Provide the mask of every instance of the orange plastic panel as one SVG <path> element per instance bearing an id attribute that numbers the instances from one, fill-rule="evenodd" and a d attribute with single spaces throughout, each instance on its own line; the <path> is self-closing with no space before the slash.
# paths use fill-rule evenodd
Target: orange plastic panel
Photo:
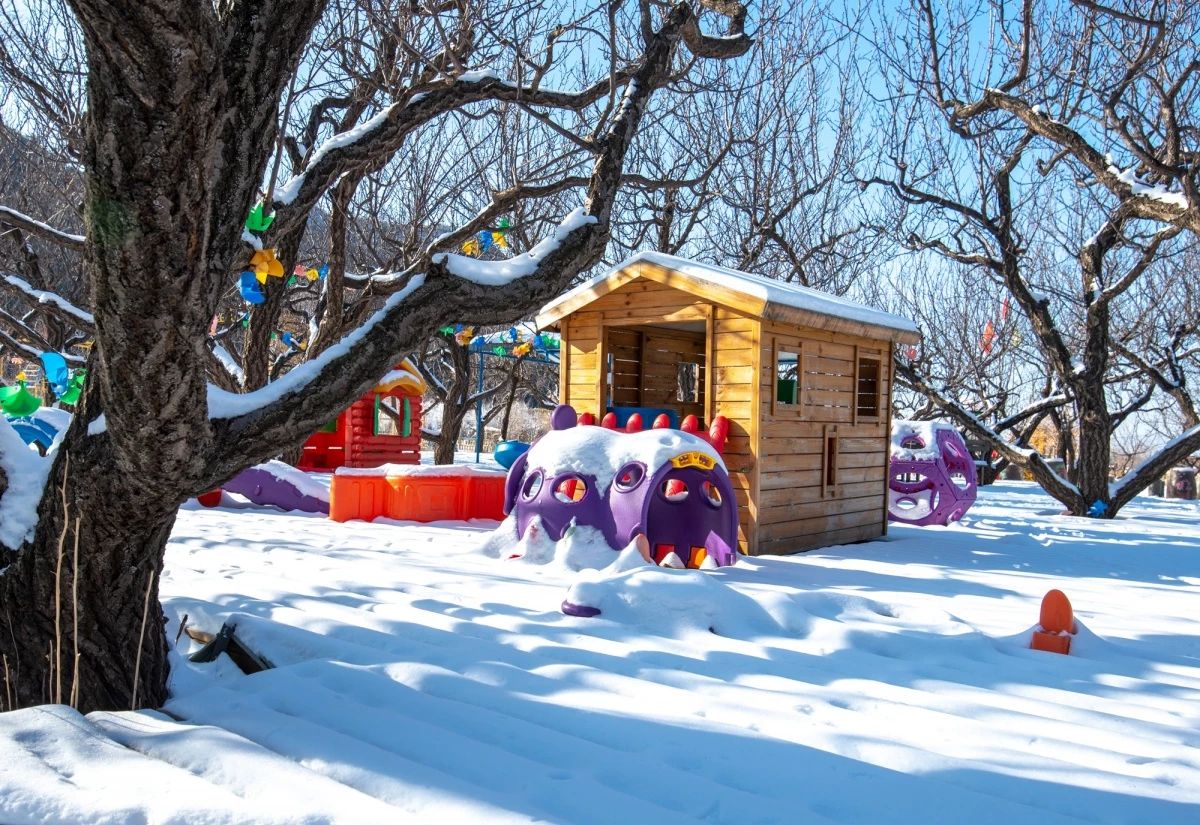
<path id="1" fill-rule="evenodd" d="M 1030 645 L 1032 649 L 1063 654 L 1068 654 L 1070 649 L 1071 636 L 1034 630 Z"/>
<path id="2" fill-rule="evenodd" d="M 423 475 L 375 476 L 335 475 L 331 486 L 330 517 L 337 522 L 355 519 L 371 520 L 381 516 L 394 519 L 424 522 L 444 520 L 462 520 L 474 518 L 503 519 L 503 508 L 505 477 L 501 475 L 483 477 L 467 475 L 457 476 Z"/>

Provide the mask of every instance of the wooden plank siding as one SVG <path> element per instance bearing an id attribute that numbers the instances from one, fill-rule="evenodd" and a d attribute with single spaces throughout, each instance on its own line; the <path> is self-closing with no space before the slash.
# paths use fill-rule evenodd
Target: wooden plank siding
<path id="1" fill-rule="evenodd" d="M 887 413 L 890 408 L 890 342 L 764 322 L 760 349 L 759 391 L 763 398 L 776 401 L 777 357 L 797 355 L 798 404 L 763 403 L 759 449 L 759 491 L 757 497 L 757 553 L 791 553 L 839 542 L 856 541 L 883 535 L 886 529 L 886 510 L 881 513 L 880 490 L 886 483 L 889 442 Z M 878 369 L 872 377 L 873 363 L 864 370 L 865 384 L 859 374 L 859 361 L 864 358 L 878 361 Z M 828 466 L 827 438 L 837 443 L 833 468 Z M 874 390 L 876 415 L 865 415 Z"/>
<path id="2" fill-rule="evenodd" d="M 756 379 L 762 368 L 760 322 L 731 309 L 716 306 L 712 318 L 712 416 L 722 415 L 729 419 L 730 429 L 723 456 L 739 501 L 739 542 L 741 552 L 752 555 L 757 552 L 760 420 L 757 411 L 760 401 L 759 383 Z"/>

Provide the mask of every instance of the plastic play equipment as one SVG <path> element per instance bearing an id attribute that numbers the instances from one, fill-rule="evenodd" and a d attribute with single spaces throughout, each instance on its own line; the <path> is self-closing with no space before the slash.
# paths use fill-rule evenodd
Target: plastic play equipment
<path id="1" fill-rule="evenodd" d="M 888 506 L 889 520 L 919 526 L 935 524 L 946 525 L 961 518 L 976 501 L 977 485 L 974 461 L 960 434 L 951 426 L 935 422 L 898 421 L 893 421 L 891 456 L 889 468 L 889 491 Z"/>
<path id="2" fill-rule="evenodd" d="M 310 436 L 303 445 L 301 457 L 296 465 L 302 470 L 328 472 L 340 467 L 373 467 L 385 464 L 418 464 L 420 459 L 421 398 L 427 386 L 415 366 L 406 358 L 326 427 Z"/>
<path id="3" fill-rule="evenodd" d="M 219 506 L 221 490 L 242 495 L 254 504 L 275 506 L 283 509 L 325 514 L 330 512 L 329 495 L 322 485 L 309 479 L 305 473 L 279 461 L 270 461 L 263 464 L 248 468 L 227 482 L 219 489 L 197 496 L 198 501 L 205 507 Z"/>
<path id="4" fill-rule="evenodd" d="M 41 407 L 41 400 L 27 390 L 24 372 L 17 374 L 17 386 L 0 388 L 0 409 L 6 415 L 14 419 L 24 418 L 31 415 Z"/>
<path id="5" fill-rule="evenodd" d="M 1072 637 L 1078 632 L 1078 627 L 1074 619 L 1072 606 L 1064 593 L 1056 588 L 1046 593 L 1041 604 L 1039 620 L 1039 625 L 1033 632 L 1030 645 L 1032 649 L 1069 655 Z"/>
<path id="6" fill-rule="evenodd" d="M 18 418 L 10 421 L 11 426 L 27 445 L 37 448 L 38 452 L 44 455 L 53 443 L 59 430 L 47 422 L 36 418 Z"/>
<path id="7" fill-rule="evenodd" d="M 375 468 L 339 468 L 334 475 L 330 492 L 330 519 L 341 522 L 353 519 L 371 520 L 378 517 L 423 522 L 480 518 L 499 520 L 503 518 L 505 476 L 502 471 L 470 465 L 385 465 Z"/>
<path id="8" fill-rule="evenodd" d="M 561 541 L 572 526 L 596 529 L 615 552 L 625 548 L 639 535 L 644 536 L 651 559 L 663 566 L 709 568 L 735 564 L 738 526 L 737 499 L 715 443 L 723 442 L 729 424 L 718 417 L 708 435 L 658 426 L 654 429 L 626 431 L 588 425 L 589 415 L 578 416 L 572 407 L 560 404 L 551 417 L 551 429 L 513 463 L 507 478 L 503 511 L 514 520 L 518 539 L 538 523 L 552 541 Z"/>
<path id="9" fill-rule="evenodd" d="M 506 469 L 510 468 L 520 455 L 529 450 L 530 444 L 525 442 L 513 440 L 499 442 L 493 452 L 493 456 L 497 462 Z"/>

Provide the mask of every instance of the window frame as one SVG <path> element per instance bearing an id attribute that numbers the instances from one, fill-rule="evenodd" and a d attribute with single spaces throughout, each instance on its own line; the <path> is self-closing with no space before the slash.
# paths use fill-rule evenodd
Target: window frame
<path id="1" fill-rule="evenodd" d="M 796 417 L 802 417 L 805 411 L 804 362 L 805 355 L 803 342 L 799 341 L 793 344 L 786 344 L 781 341 L 781 336 L 772 336 L 772 359 L 770 367 L 771 381 L 771 416 L 778 417 L 782 414 L 790 414 Z M 779 399 L 779 373 L 780 357 L 782 354 L 796 355 L 795 403 L 782 402 Z"/>

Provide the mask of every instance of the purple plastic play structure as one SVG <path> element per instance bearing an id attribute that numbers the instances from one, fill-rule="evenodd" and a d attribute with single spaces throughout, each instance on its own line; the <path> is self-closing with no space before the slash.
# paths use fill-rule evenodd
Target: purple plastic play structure
<path id="1" fill-rule="evenodd" d="M 550 539 L 560 541 L 571 524 L 596 528 L 615 552 L 626 547 L 640 534 L 645 536 L 653 561 L 678 566 L 711 568 L 735 564 L 738 520 L 736 496 L 719 455 L 705 440 L 680 430 L 658 429 L 625 433 L 589 425 L 577 425 L 577 415 L 572 407 L 560 404 L 551 416 L 551 429 L 513 463 L 506 480 L 505 513 L 514 518 L 520 538 L 538 521 Z"/>
<path id="2" fill-rule="evenodd" d="M 889 470 L 889 520 L 919 526 L 935 524 L 947 525 L 960 519 L 976 500 L 977 488 L 974 462 L 963 439 L 956 430 L 948 425 L 930 422 L 894 421 L 892 435 L 892 451 Z"/>
<path id="3" fill-rule="evenodd" d="M 327 497 L 323 499 L 314 494 L 303 492 L 298 485 L 283 477 L 284 473 L 278 471 L 272 472 L 270 468 L 279 461 L 248 468 L 221 486 L 225 491 L 240 494 L 256 504 L 273 505 L 284 509 L 329 514 L 329 502 Z M 285 470 L 294 473 L 303 473 L 286 465 L 281 465 Z"/>

